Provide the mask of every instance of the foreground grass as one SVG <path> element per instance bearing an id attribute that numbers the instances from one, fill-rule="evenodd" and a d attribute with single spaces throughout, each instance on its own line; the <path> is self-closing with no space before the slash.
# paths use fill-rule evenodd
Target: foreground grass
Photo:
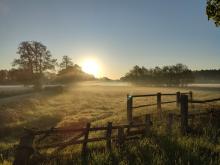
<path id="1" fill-rule="evenodd" d="M 33 128 L 32 127 L 43 129 L 53 127 L 83 127 L 87 122 L 91 122 L 95 125 L 105 125 L 109 121 L 115 123 L 126 123 L 126 97 L 127 93 L 136 94 L 142 94 L 162 92 L 163 93 L 173 93 L 177 91 L 185 92 L 190 90 L 188 89 L 168 88 L 150 87 L 120 86 L 79 85 L 71 87 L 63 93 L 55 93 L 33 94 L 32 97 L 18 100 L 10 103 L 0 105 L 0 150 L 4 150 L 18 143 L 18 140 L 22 133 L 23 127 Z M 155 131 L 154 136 L 146 138 L 140 141 L 131 143 L 126 145 L 121 149 L 117 147 L 114 148 L 112 153 L 102 152 L 91 152 L 89 160 L 92 164 L 167 164 L 187 164 L 186 161 L 191 164 L 203 162 L 214 164 L 219 162 L 218 156 L 213 158 L 212 155 L 218 153 L 219 145 L 209 141 L 209 131 L 205 134 L 196 136 L 182 137 L 177 132 L 175 136 L 170 137 L 164 134 L 164 128 L 158 123 L 155 127 Z M 60 154 L 63 155 L 56 160 L 45 162 L 48 164 L 55 164 L 54 161 L 60 164 L 67 164 L 73 160 L 79 163 L 80 159 L 76 152 L 72 148 Z M 220 96 L 216 91 L 206 91 L 196 90 L 194 97 L 200 99 Z M 155 112 L 155 108 L 144 108 L 139 110 L 135 110 L 134 116 L 139 116 L 151 112 Z M 155 102 L 155 99 L 144 99 L 135 101 L 135 104 L 150 103 Z M 169 110 L 175 110 L 175 105 L 167 105 L 162 108 L 164 109 Z M 200 149 L 203 153 L 203 148 L 205 153 L 206 154 L 200 157 Z M 164 101 L 173 100 L 173 98 L 166 97 Z M 5 160 L 3 164 L 10 164 L 10 160 Z M 212 105 L 209 105 L 204 108 L 208 108 Z"/>

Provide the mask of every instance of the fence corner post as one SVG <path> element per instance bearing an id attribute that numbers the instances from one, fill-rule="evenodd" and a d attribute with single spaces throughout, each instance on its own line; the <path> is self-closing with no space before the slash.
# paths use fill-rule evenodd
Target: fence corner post
<path id="1" fill-rule="evenodd" d="M 88 150 L 87 146 L 89 134 L 91 124 L 89 123 L 87 123 L 86 127 L 84 131 L 85 131 L 84 134 L 85 132 L 82 148 L 82 153 L 81 154 L 82 158 L 82 162 L 83 164 L 87 164 L 88 162 Z"/>
<path id="2" fill-rule="evenodd" d="M 157 106 L 158 116 L 161 120 L 162 117 L 162 113 L 161 104 L 161 93 L 157 93 Z"/>
<path id="3" fill-rule="evenodd" d="M 176 92 L 176 107 L 179 108 L 180 104 L 180 92 Z"/>
<path id="4" fill-rule="evenodd" d="M 181 117 L 181 132 L 184 136 L 187 132 L 188 130 L 188 96 L 186 95 L 181 95 L 180 99 L 181 103 L 180 109 Z"/>
<path id="5" fill-rule="evenodd" d="M 34 152 L 33 146 L 34 136 L 33 132 L 28 130 L 27 131 L 26 129 L 24 134 L 20 139 L 20 140 L 17 150 L 15 154 L 15 159 L 13 163 L 13 165 L 26 165 L 30 164 L 30 157 Z"/>
<path id="6" fill-rule="evenodd" d="M 111 142 L 112 128 L 112 122 L 108 122 L 106 134 L 106 145 L 107 151 L 109 151 L 110 153 L 111 149 Z"/>
<path id="7" fill-rule="evenodd" d="M 119 146 L 122 146 L 124 142 L 125 138 L 124 129 L 123 127 L 119 127 L 118 130 L 118 142 Z"/>
<path id="8" fill-rule="evenodd" d="M 191 102 L 190 105 L 191 108 L 194 108 L 192 101 L 193 101 L 193 92 L 191 91 L 189 91 L 189 101 Z"/>
<path id="9" fill-rule="evenodd" d="M 151 130 L 150 128 L 152 124 L 151 119 L 151 114 L 146 114 L 145 117 L 145 134 L 146 136 L 149 135 L 149 134 Z"/>
<path id="10" fill-rule="evenodd" d="M 167 123 L 167 133 L 170 134 L 172 133 L 173 117 L 173 114 L 171 113 L 168 114 Z"/>
<path id="11" fill-rule="evenodd" d="M 133 97 L 132 96 L 128 94 L 127 97 L 127 119 L 128 123 L 131 123 L 132 121 L 132 113 L 133 101 Z"/>

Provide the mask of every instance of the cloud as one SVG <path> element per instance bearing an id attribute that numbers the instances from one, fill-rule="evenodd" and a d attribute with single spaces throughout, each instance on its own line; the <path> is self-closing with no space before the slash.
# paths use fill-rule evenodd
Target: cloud
<path id="1" fill-rule="evenodd" d="M 0 15 L 5 15 L 9 13 L 9 7 L 6 2 L 6 0 L 0 0 Z"/>

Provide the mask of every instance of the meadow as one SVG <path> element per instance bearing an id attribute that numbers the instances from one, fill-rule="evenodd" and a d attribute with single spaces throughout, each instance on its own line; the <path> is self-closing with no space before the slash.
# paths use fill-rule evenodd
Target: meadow
<path id="1" fill-rule="evenodd" d="M 127 94 L 153 94 L 158 92 L 167 93 L 174 93 L 178 91 L 185 92 L 192 90 L 195 98 L 199 99 L 220 97 L 219 88 L 212 89 L 200 88 L 191 88 L 159 87 L 151 87 L 135 86 L 130 84 L 112 83 L 94 83 L 84 82 L 86 83 L 76 84 L 65 88 L 62 93 L 56 92 L 49 92 L 33 93 L 27 97 L 18 97 L 20 98 L 0 102 L 0 150 L 4 150 L 18 143 L 19 138 L 23 132 L 23 127 L 43 129 L 54 127 L 67 127 L 76 128 L 83 127 L 88 121 L 95 125 L 104 125 L 109 121 L 116 123 L 126 123 L 126 98 Z M 174 164 L 184 164 L 189 162 L 189 164 L 200 163 L 216 164 L 220 162 L 220 158 L 217 156 L 220 151 L 220 147 L 217 142 L 213 143 L 208 137 L 213 133 L 208 127 L 204 126 L 204 130 L 206 134 L 196 137 L 192 136 L 186 137 L 179 136 L 178 131 L 172 136 L 165 136 L 163 128 L 159 126 L 154 129 L 150 138 L 146 138 L 136 142 L 130 143 L 122 150 L 115 148 L 112 153 L 100 152 L 92 152 L 89 157 L 91 164 Z M 57 164 L 67 164 L 73 161 L 80 162 L 77 157 L 77 153 L 66 158 L 62 156 L 55 160 Z M 143 108 L 134 112 L 135 115 L 142 115 L 147 113 L 156 112 L 156 108 L 147 107 L 149 108 Z M 162 110 L 177 110 L 174 103 L 169 105 L 162 106 Z M 136 102 L 137 104 L 147 102 L 154 102 L 154 99 L 146 100 L 143 99 Z M 209 103 L 205 108 L 213 107 Z M 5 164 L 10 164 L 9 160 L 2 163 Z M 166 97 L 167 100 L 172 100 L 173 98 Z M 54 164 L 54 162 L 47 162 L 47 164 Z M 214 153 L 214 157 L 210 157 Z M 211 131 L 211 134 L 206 133 Z M 68 152 L 68 154 L 73 152 Z"/>

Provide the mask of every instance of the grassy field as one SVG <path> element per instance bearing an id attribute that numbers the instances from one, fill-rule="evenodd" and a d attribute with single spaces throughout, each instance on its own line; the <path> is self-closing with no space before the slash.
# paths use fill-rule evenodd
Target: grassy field
<path id="1" fill-rule="evenodd" d="M 24 127 L 33 128 L 38 128 L 43 129 L 53 127 L 83 127 L 87 122 L 91 122 L 95 125 L 105 125 L 108 121 L 112 121 L 114 123 L 126 123 L 126 96 L 128 93 L 133 94 L 150 94 L 159 92 L 166 93 L 173 93 L 178 91 L 185 92 L 192 90 L 194 93 L 194 98 L 200 99 L 220 97 L 219 89 L 211 90 L 195 89 L 197 90 L 178 88 L 154 87 L 143 87 L 127 85 L 107 84 L 94 84 L 84 83 L 80 85 L 74 85 L 65 90 L 63 93 L 49 92 L 45 93 L 34 93 L 27 97 L 20 97 L 11 101 L 1 102 L 0 107 L 0 150 L 6 149 L 17 143 Z M 210 163 L 210 161 L 216 162 L 220 161 L 206 158 L 207 155 L 203 155 L 204 158 L 199 156 L 200 152 L 202 152 L 199 147 L 205 147 L 204 152 L 211 150 L 208 154 L 214 153 L 218 152 L 218 145 L 211 143 L 206 136 L 193 139 L 193 137 L 179 137 L 179 135 L 168 137 L 164 136 L 162 131 L 157 128 L 154 130 L 157 130 L 151 138 L 141 140 L 138 144 L 126 146 L 123 152 L 117 149 L 111 154 L 107 153 L 91 154 L 91 157 L 93 164 L 106 164 L 118 162 L 118 164 L 131 164 L 131 162 L 138 162 L 135 164 L 146 164 L 150 159 L 151 164 L 164 164 L 174 163 L 176 160 L 176 164 L 184 164 L 190 159 L 186 159 L 189 155 L 193 162 L 202 162 L 202 161 Z M 143 108 L 134 112 L 134 115 L 139 115 L 151 112 L 155 112 L 156 108 Z M 155 102 L 155 99 L 140 99 L 135 102 L 135 104 L 150 103 Z M 161 107 L 165 110 L 175 110 L 175 104 L 172 104 Z M 176 99 L 167 97 L 168 98 L 161 98 L 165 101 Z M 208 105 L 202 108 L 209 108 L 213 105 Z M 163 140 L 156 143 L 159 137 Z M 163 151 L 160 151 L 159 147 L 163 147 Z M 177 153 L 173 153 L 173 151 L 178 151 Z M 7 164 L 6 160 L 3 164 Z M 192 148 L 193 144 L 196 146 Z M 180 156 L 184 153 L 183 157 Z M 151 157 L 152 155 L 155 159 Z M 130 160 L 131 158 L 135 160 Z"/>

